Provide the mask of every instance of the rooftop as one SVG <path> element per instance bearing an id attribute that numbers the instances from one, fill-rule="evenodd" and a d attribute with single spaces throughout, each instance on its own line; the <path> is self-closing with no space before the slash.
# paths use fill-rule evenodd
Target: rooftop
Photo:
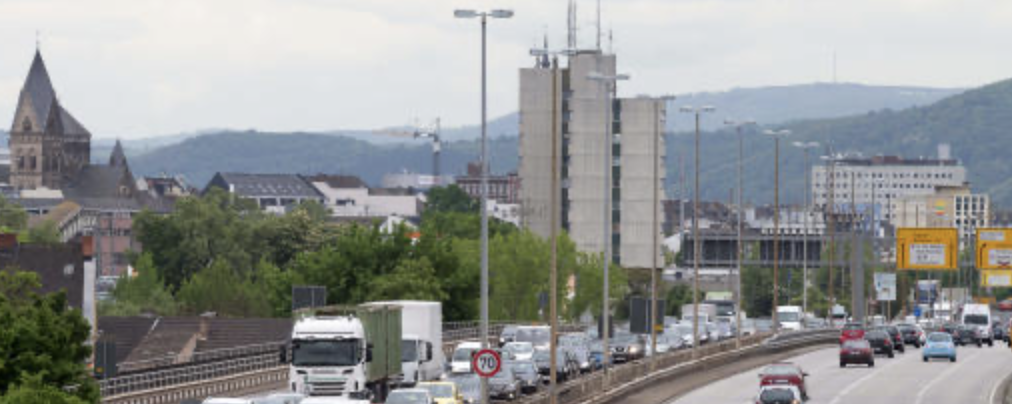
<path id="1" fill-rule="evenodd" d="M 293 174 L 259 174 L 237 173 L 217 173 L 207 187 L 218 186 L 242 196 L 267 196 L 290 197 L 307 197 L 316 198 L 321 197 L 320 193 L 301 176 Z"/>
<path id="2" fill-rule="evenodd" d="M 868 157 L 842 155 L 835 158 L 837 165 L 852 166 L 960 166 L 959 160 L 953 159 L 924 158 L 908 159 L 899 156 L 889 155 Z"/>

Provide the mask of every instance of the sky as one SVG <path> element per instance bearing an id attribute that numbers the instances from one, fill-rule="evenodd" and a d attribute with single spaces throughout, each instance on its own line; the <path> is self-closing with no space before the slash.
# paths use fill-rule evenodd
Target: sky
<path id="1" fill-rule="evenodd" d="M 489 117 L 496 117 L 517 110 L 518 68 L 532 66 L 529 48 L 539 46 L 547 33 L 552 49 L 565 46 L 567 0 L 0 0 L 0 127 L 7 128 L 38 40 L 61 102 L 98 138 L 136 138 L 222 128 L 273 131 L 363 129 L 423 123 L 440 116 L 445 127 L 476 124 L 480 118 L 480 22 L 452 18 L 455 8 L 512 8 L 513 19 L 488 21 Z M 944 87 L 973 87 L 1012 77 L 1012 2 L 1005 0 L 601 0 L 603 47 L 618 54 L 620 72 L 633 76 L 618 89 L 623 96 L 673 94 L 751 87 L 833 81 L 834 53 L 838 81 L 869 84 Z M 579 47 L 595 48 L 596 1 L 577 0 Z"/>

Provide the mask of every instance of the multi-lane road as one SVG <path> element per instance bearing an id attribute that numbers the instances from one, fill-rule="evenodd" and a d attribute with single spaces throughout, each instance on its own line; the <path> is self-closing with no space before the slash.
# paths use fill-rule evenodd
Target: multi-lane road
<path id="1" fill-rule="evenodd" d="M 957 349 L 958 360 L 954 363 L 938 361 L 923 363 L 919 350 L 909 346 L 905 354 L 897 353 L 895 358 L 877 357 L 875 368 L 857 367 L 839 368 L 837 348 L 831 348 L 818 350 L 789 359 L 810 374 L 806 382 L 810 398 L 807 404 L 894 404 L 901 403 L 918 404 L 941 403 L 992 403 L 992 396 L 1001 381 L 1012 373 L 1012 350 L 1003 344 L 997 344 L 992 348 L 962 347 Z M 758 374 L 760 369 L 751 369 L 694 391 L 668 404 L 753 403 L 759 382 Z"/>

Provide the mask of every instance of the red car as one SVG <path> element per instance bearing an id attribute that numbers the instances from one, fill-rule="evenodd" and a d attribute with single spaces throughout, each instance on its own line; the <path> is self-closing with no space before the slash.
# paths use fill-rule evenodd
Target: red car
<path id="1" fill-rule="evenodd" d="M 760 374 L 760 386 L 781 385 L 791 385 L 795 386 L 800 390 L 803 400 L 808 400 L 808 396 L 806 388 L 805 379 L 808 375 L 798 366 L 792 363 L 786 362 L 772 364 L 763 369 Z"/>
<path id="2" fill-rule="evenodd" d="M 848 323 L 842 328 L 839 343 L 840 341 L 841 346 L 845 341 L 852 340 L 863 340 L 865 335 L 865 331 L 863 327 L 860 323 Z"/>
<path id="3" fill-rule="evenodd" d="M 1012 300 L 1004 300 L 998 303 L 998 310 L 1003 311 L 1012 311 Z"/>
<path id="4" fill-rule="evenodd" d="M 870 367 L 874 367 L 874 354 L 871 346 L 868 341 L 862 339 L 860 340 L 847 340 L 841 346 L 839 359 L 841 368 L 845 367 L 849 364 L 865 364 Z"/>

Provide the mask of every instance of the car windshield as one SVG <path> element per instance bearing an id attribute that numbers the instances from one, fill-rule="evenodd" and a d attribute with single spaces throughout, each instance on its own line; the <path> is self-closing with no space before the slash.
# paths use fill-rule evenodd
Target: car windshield
<path id="1" fill-rule="evenodd" d="M 794 375 L 798 374 L 798 370 L 795 366 L 789 365 L 773 365 L 766 367 L 763 371 L 763 375 Z"/>
<path id="2" fill-rule="evenodd" d="M 533 346 L 529 343 L 509 343 L 504 347 L 509 351 L 518 354 L 528 354 L 533 352 Z"/>
<path id="3" fill-rule="evenodd" d="M 426 393 L 413 391 L 410 392 L 406 391 L 394 391 L 387 397 L 386 404 L 419 404 L 426 403 L 428 398 Z"/>
<path id="4" fill-rule="evenodd" d="M 538 328 L 522 328 L 517 330 L 515 341 L 525 342 L 529 342 L 535 345 L 539 345 L 548 344 L 550 337 L 548 328 L 536 327 Z"/>
<path id="5" fill-rule="evenodd" d="M 950 342 L 951 340 L 951 336 L 947 334 L 939 333 L 934 333 L 930 335 L 929 334 L 928 340 L 932 342 Z"/>
<path id="6" fill-rule="evenodd" d="M 434 398 L 447 398 L 453 396 L 453 389 L 451 385 L 443 384 L 432 384 L 420 383 L 417 387 L 421 389 L 427 390 Z"/>
<path id="7" fill-rule="evenodd" d="M 800 321 L 799 313 L 795 312 L 778 312 L 777 314 L 779 321 L 784 322 L 796 322 Z"/>
<path id="8" fill-rule="evenodd" d="M 345 340 L 294 340 L 292 346 L 292 365 L 297 367 L 302 366 L 352 366 L 358 364 L 361 359 L 360 341 L 356 339 L 347 339 Z"/>
<path id="9" fill-rule="evenodd" d="M 467 362 L 471 361 L 473 353 L 478 349 L 468 348 L 459 348 L 454 351 L 452 360 L 455 362 Z"/>
<path id="10" fill-rule="evenodd" d="M 963 317 L 964 324 L 981 325 L 987 325 L 989 322 L 988 316 L 980 314 L 968 314 Z"/>
<path id="11" fill-rule="evenodd" d="M 507 368 L 503 368 L 491 378 L 492 380 L 503 381 L 511 381 L 515 378 L 511 370 Z"/>
<path id="12" fill-rule="evenodd" d="M 844 348 L 858 349 L 859 348 L 867 348 L 869 345 L 867 341 L 859 340 L 849 340 L 844 342 Z"/>
<path id="13" fill-rule="evenodd" d="M 515 362 L 509 364 L 511 370 L 515 373 L 523 375 L 526 374 L 533 374 L 538 372 L 534 364 L 529 362 Z"/>
<path id="14" fill-rule="evenodd" d="M 418 360 L 418 356 L 417 347 L 416 341 L 410 340 L 402 340 L 401 345 L 401 362 L 413 362 Z"/>
<path id="15" fill-rule="evenodd" d="M 764 403 L 785 402 L 789 402 L 795 399 L 794 394 L 792 390 L 788 389 L 765 389 L 760 395 L 760 400 Z"/>
<path id="16" fill-rule="evenodd" d="M 845 325 L 844 324 L 843 330 L 862 330 L 863 328 L 862 324 L 856 323 L 849 323 Z"/>

